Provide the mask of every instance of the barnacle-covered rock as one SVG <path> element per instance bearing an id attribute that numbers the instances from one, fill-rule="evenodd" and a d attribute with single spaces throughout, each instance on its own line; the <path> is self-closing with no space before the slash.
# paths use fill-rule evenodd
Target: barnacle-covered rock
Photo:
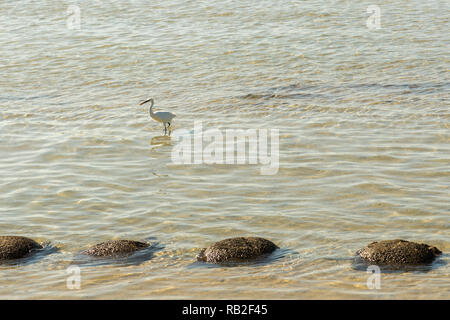
<path id="1" fill-rule="evenodd" d="M 416 243 L 398 239 L 394 240 L 387 240 L 371 243 L 357 252 L 358 255 L 366 261 L 373 264 L 386 265 L 417 265 L 432 262 L 436 257 L 442 253 L 440 250 L 435 247 L 426 244 Z"/>
<path id="2" fill-rule="evenodd" d="M 82 253 L 84 254 L 97 257 L 111 257 L 127 255 L 148 247 L 150 244 L 142 242 L 129 240 L 113 240 L 97 244 L 91 247 L 87 250 Z"/>
<path id="3" fill-rule="evenodd" d="M 270 253 L 278 248 L 273 242 L 259 237 L 239 237 L 235 238 L 230 238 L 215 243 L 209 247 L 204 249 L 197 255 L 197 260 L 212 263 L 234 262 L 245 261 L 260 257 L 262 255 Z"/>
<path id="4" fill-rule="evenodd" d="M 6 260 L 17 259 L 22 258 L 30 254 L 34 250 L 38 249 L 42 249 L 42 246 L 34 240 L 25 237 L 19 236 L 0 236 L 0 260 Z"/>

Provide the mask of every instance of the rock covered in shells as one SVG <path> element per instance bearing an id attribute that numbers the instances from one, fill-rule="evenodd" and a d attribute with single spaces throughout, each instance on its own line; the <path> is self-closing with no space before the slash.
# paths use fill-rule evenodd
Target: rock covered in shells
<path id="1" fill-rule="evenodd" d="M 25 237 L 19 236 L 0 236 L 0 260 L 4 260 L 17 259 L 22 258 L 26 256 L 36 249 L 42 249 L 42 246 L 34 240 Z"/>
<path id="2" fill-rule="evenodd" d="M 273 242 L 259 237 L 239 237 L 235 238 L 231 238 L 220 241 L 203 250 L 197 255 L 197 260 L 212 263 L 235 262 L 250 260 L 258 257 L 264 254 L 267 254 L 272 252 L 278 248 Z"/>
<path id="3" fill-rule="evenodd" d="M 436 257 L 442 253 L 440 250 L 435 247 L 425 244 L 416 243 L 398 239 L 394 240 L 387 240 L 371 243 L 357 252 L 358 255 L 366 261 L 374 264 L 387 265 L 417 265 L 432 262 Z"/>
<path id="4" fill-rule="evenodd" d="M 143 249 L 149 247 L 149 244 L 143 242 L 128 240 L 113 240 L 97 244 L 91 247 L 87 250 L 82 253 L 84 254 L 99 257 L 108 257 L 125 255 L 130 254 Z"/>

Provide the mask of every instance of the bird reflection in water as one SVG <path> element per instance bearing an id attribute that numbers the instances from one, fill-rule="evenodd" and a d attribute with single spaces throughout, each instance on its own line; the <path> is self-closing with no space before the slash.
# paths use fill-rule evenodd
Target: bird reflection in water
<path id="1" fill-rule="evenodd" d="M 160 146 L 167 146 L 171 145 L 171 140 L 170 136 L 166 135 L 162 136 L 156 136 L 151 139 L 150 142 L 151 145 Z"/>

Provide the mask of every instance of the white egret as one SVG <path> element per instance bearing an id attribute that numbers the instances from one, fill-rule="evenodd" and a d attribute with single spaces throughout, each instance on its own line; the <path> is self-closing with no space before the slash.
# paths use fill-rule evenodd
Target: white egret
<path id="1" fill-rule="evenodd" d="M 158 112 L 154 113 L 152 109 L 154 104 L 154 102 L 153 98 L 150 98 L 140 103 L 140 105 L 142 105 L 150 101 L 151 103 L 149 110 L 150 117 L 155 120 L 164 124 L 164 130 L 165 134 L 167 133 L 167 129 L 170 127 L 172 119 L 176 117 L 176 115 L 170 112 Z M 168 127 L 166 127 L 166 124 L 168 124 Z M 169 130 L 169 135 L 170 133 L 170 128 Z"/>

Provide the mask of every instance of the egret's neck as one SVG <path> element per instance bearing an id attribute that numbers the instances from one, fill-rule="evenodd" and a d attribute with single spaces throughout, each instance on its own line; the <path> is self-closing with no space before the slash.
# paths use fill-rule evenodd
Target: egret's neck
<path id="1" fill-rule="evenodd" d="M 151 103 L 151 105 L 149 109 L 149 113 L 151 118 L 154 118 L 154 112 L 152 110 L 154 103 L 152 98 Z"/>

